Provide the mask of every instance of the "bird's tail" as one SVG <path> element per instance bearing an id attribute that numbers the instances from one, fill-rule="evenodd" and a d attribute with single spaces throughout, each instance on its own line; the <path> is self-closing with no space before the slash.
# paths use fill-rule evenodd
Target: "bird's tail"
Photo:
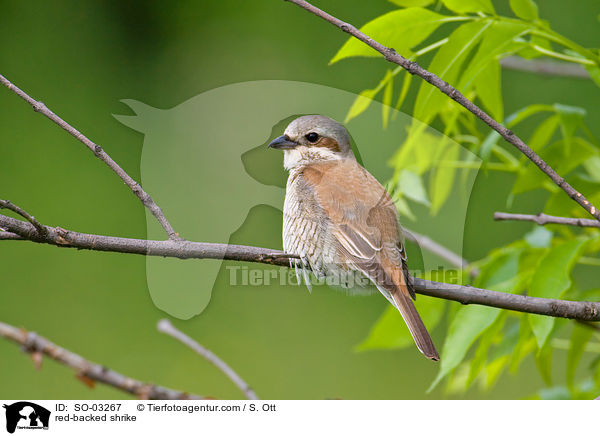
<path id="1" fill-rule="evenodd" d="M 435 361 L 439 361 L 440 357 L 426 328 L 413 303 L 411 297 L 416 297 L 411 282 L 409 282 L 409 273 L 404 263 L 401 263 L 400 267 L 394 262 L 390 262 L 385 258 L 361 265 L 360 266 L 361 271 L 366 274 L 388 301 L 399 310 L 419 350 L 428 358 Z"/>
<path id="2" fill-rule="evenodd" d="M 426 328 L 413 303 L 409 295 L 401 289 L 396 289 L 391 295 L 396 307 L 400 312 L 419 350 L 428 358 L 435 361 L 439 361 L 440 357 Z"/>

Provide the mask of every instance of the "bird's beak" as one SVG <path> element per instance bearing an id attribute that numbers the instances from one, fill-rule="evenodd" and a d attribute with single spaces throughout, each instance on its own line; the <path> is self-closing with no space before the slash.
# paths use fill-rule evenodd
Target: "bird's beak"
<path id="1" fill-rule="evenodd" d="M 274 139 L 268 146 L 269 148 L 280 149 L 292 149 L 298 146 L 298 143 L 295 142 L 290 140 L 284 135 L 283 135 Z"/>

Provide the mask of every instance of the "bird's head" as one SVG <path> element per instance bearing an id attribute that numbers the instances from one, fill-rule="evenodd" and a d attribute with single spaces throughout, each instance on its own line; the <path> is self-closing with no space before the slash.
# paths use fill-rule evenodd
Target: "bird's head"
<path id="1" fill-rule="evenodd" d="M 338 122 L 330 118 L 319 115 L 309 115 L 300 117 L 291 122 L 285 130 L 284 134 L 271 142 L 268 147 L 284 150 L 284 166 L 287 170 L 320 161 L 355 158 L 351 148 L 350 137 L 346 129 Z"/>

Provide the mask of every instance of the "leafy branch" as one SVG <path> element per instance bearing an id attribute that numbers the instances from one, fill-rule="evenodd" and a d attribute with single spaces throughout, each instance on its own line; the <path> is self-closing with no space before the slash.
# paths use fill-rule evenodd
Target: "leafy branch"
<path id="1" fill-rule="evenodd" d="M 495 120 L 471 101 L 455 88 L 436 75 L 422 68 L 415 62 L 409 60 L 396 52 L 394 48 L 387 47 L 368 36 L 349 23 L 344 22 L 316 7 L 304 0 L 286 0 L 299 6 L 339 28 L 378 52 L 388 61 L 399 65 L 413 75 L 417 75 L 468 110 L 502 136 L 506 141 L 514 146 L 530 160 L 573 200 L 577 203 L 596 219 L 600 221 L 600 211 L 553 169 L 533 150 L 528 146 L 513 132 Z M 483 31 L 495 22 L 483 19 L 472 22 L 477 25 L 475 29 L 475 35 L 478 39 Z M 415 109 L 415 115 L 425 122 L 433 117 L 431 111 L 426 111 L 417 103 Z M 432 98 L 432 92 L 430 87 L 424 97 L 425 101 Z"/>
<path id="2" fill-rule="evenodd" d="M 548 22 L 540 18 L 534 0 L 511 0 L 510 5 L 517 18 L 498 16 L 490 0 L 437 0 L 435 8 L 425 9 L 435 0 L 389 0 L 402 8 L 374 18 L 359 30 L 302 0 L 289 0 L 351 35 L 332 59 L 332 63 L 350 57 L 381 57 L 401 66 L 387 70 L 378 86 L 362 92 L 348 111 L 346 122 L 365 111 L 376 96 L 382 93 L 382 119 L 384 129 L 390 121 L 392 105 L 399 110 L 407 98 L 414 74 L 424 79 L 418 90 L 412 112 L 414 120 L 392 163 L 396 170 L 388 186 L 401 214 L 413 218 L 404 197 L 427 206 L 434 216 L 448 198 L 456 173 L 477 170 L 510 172 L 516 175 L 507 205 L 519 194 L 541 188 L 551 193 L 542 217 L 568 223 L 598 224 L 598 209 L 592 204 L 600 201 L 600 164 L 599 143 L 584 122 L 585 112 L 582 108 L 560 105 L 532 104 L 504 118 L 500 74 L 502 65 L 539 72 L 590 78 L 600 86 L 600 59 L 597 50 L 588 49 L 551 30 Z M 504 312 L 488 307 L 463 308 L 450 312 L 440 371 L 431 388 L 447 377 L 449 391 L 464 391 L 478 379 L 485 390 L 492 386 L 506 367 L 513 373 L 528 354 L 533 353 L 541 375 L 546 383 L 550 383 L 551 354 L 562 324 L 553 318 Z M 574 234 L 570 228 L 535 228 L 520 240 L 495 250 L 482 260 L 470 263 L 466 270 L 478 269 L 479 274 L 471 274 L 474 286 L 513 294 L 525 292 L 531 297 L 597 299 L 597 291 L 581 292 L 570 277 L 574 264 L 599 266 L 598 258 L 583 256 L 600 250 L 600 234 L 593 227 Z M 397 314 L 387 309 L 358 349 L 403 348 L 407 335 Z M 574 328 L 568 359 L 568 378 L 573 396 L 580 395 L 572 380 L 588 338 Z M 428 326 L 438 325 L 444 312 L 443 304 L 428 303 L 419 307 Z M 514 135 L 512 128 L 545 117 L 528 141 L 528 145 Z M 424 131 L 424 125 L 441 120 L 444 137 L 440 140 Z M 522 154 L 520 158 L 497 144 L 502 137 Z M 431 59 L 427 71 L 415 64 L 422 57 Z M 492 133 L 482 132 L 477 123 L 480 119 L 493 128 Z M 427 171 L 430 176 L 428 200 L 422 179 Z M 578 204 L 571 208 L 563 203 L 565 192 Z M 399 91 L 395 93 L 395 79 L 406 71 Z M 600 386 L 600 359 L 596 361 L 596 384 Z M 451 29 L 446 36 L 435 32 L 441 25 Z M 472 152 L 461 157 L 458 144 Z M 476 98 L 488 112 L 489 116 L 473 103 Z M 583 208 L 596 219 L 583 219 Z M 535 59 L 542 57 L 558 59 L 560 63 Z M 416 197 L 412 186 L 419 186 L 420 196 Z M 473 356 L 466 354 L 477 341 Z M 437 271 L 429 271 L 425 277 L 435 277 Z M 434 86 L 452 99 L 447 99 L 430 85 Z M 591 193 L 585 201 L 581 192 Z M 574 193 L 567 185 L 578 186 Z M 440 6 L 451 13 L 445 16 Z"/>

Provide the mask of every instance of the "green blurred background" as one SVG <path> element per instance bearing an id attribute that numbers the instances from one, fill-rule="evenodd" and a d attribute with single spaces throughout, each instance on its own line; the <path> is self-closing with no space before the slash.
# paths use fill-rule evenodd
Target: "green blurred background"
<path id="1" fill-rule="evenodd" d="M 138 181 L 143 136 L 115 120 L 111 114 L 132 114 L 119 100 L 133 98 L 159 108 L 170 108 L 202 92 L 228 84 L 249 80 L 278 79 L 305 81 L 358 92 L 377 83 L 387 67 L 383 61 L 352 59 L 328 67 L 328 62 L 347 36 L 293 5 L 279 0 L 172 2 L 2 1 L 0 20 L 0 72 L 96 141 Z M 414 349 L 355 353 L 352 348 L 363 339 L 387 303 L 380 297 L 352 298 L 324 287 L 310 294 L 303 288 L 274 286 L 257 287 L 230 286 L 225 262 L 217 279 L 210 304 L 201 315 L 186 321 L 173 319 L 174 324 L 222 357 L 247 380 L 261 398 L 288 399 L 371 399 L 446 398 L 442 389 L 424 394 L 437 371 L 436 365 L 422 358 Z M 155 323 L 166 315 L 153 305 L 146 286 L 146 260 L 141 256 L 86 252 L 20 242 L 0 243 L 0 320 L 35 331 L 62 346 L 134 378 L 223 399 L 241 398 L 241 394 L 220 372 L 174 340 L 156 332 Z M 140 238 L 147 237 L 144 208 L 115 175 L 80 144 L 4 88 L 0 92 L 0 197 L 16 202 L 46 224 L 85 232 Z M 42 399 L 114 399 L 131 397 L 99 384 L 93 390 L 76 380 L 72 370 L 45 359 L 42 371 L 35 371 L 29 357 L 13 344 L 0 339 L 0 397 Z M 599 89 L 589 81 L 544 77 L 505 70 L 502 82 L 507 114 L 530 103 L 559 103 L 584 107 L 588 111 L 587 124 L 600 135 Z M 506 209 L 504 200 L 509 190 L 505 175 L 480 175 L 469 207 L 464 254 L 467 259 L 478 259 L 491 249 L 521 236 L 531 225 L 492 222 L 492 211 Z M 571 2 L 568 11 L 561 0 L 540 1 L 540 16 L 551 21 L 554 29 L 585 46 L 598 46 L 600 5 L 594 0 Z M 232 235 L 231 243 L 281 248 L 281 212 L 269 206 L 254 207 L 241 228 Z M 491 392 L 470 391 L 465 398 L 521 398 L 538 390 L 544 384 L 529 358 L 517 376 L 505 375 Z M 385 1 L 322 1 L 317 5 L 358 26 L 394 7 Z M 544 194 L 533 193 L 518 197 L 513 206 L 514 211 L 536 212 Z M 272 169 L 272 179 L 283 185 L 286 176 L 279 167 Z M 443 324 L 432 333 L 440 345 L 445 334 Z M 564 354 L 557 353 L 556 373 L 562 373 Z M 499 13 L 509 7 L 497 0 Z M 227 196 L 215 186 L 214 195 Z"/>

